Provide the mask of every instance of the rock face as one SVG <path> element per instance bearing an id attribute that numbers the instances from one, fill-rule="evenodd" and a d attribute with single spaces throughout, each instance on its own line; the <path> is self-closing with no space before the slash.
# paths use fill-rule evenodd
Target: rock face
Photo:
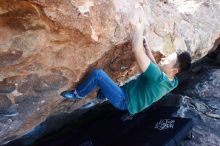
<path id="1" fill-rule="evenodd" d="M 166 55 L 176 51 L 186 50 L 191 53 L 194 60 L 201 58 L 211 50 L 215 49 L 220 33 L 220 27 L 219 23 L 220 19 L 220 8 L 218 0 L 204 2 L 199 0 L 191 1 L 151 0 L 147 1 L 141 0 L 129 0 L 125 1 L 111 0 L 65 0 L 61 1 L 29 0 L 1 0 L 0 5 L 0 105 L 1 115 L 0 120 L 0 144 L 19 137 L 27 133 L 42 122 L 48 117 L 58 113 L 71 112 L 92 99 L 92 95 L 84 100 L 76 102 L 71 102 L 63 101 L 59 95 L 60 92 L 69 88 L 74 87 L 91 68 L 96 67 L 104 68 L 109 75 L 120 84 L 124 82 L 127 78 L 138 72 L 138 68 L 131 53 L 130 39 L 133 31 L 129 21 L 135 19 L 136 13 L 135 8 L 138 4 L 143 7 L 146 15 L 146 33 L 145 35 L 148 39 L 148 46 L 159 56 L 159 52 Z"/>
<path id="2" fill-rule="evenodd" d="M 220 134 L 219 130 L 220 124 L 219 125 L 220 115 L 219 105 L 220 99 L 220 94 L 219 90 L 220 86 L 220 63 L 217 59 L 217 56 L 210 58 L 210 56 L 203 59 L 195 64 L 195 68 L 194 66 L 187 79 L 179 87 L 176 91 L 176 94 L 182 96 L 183 101 L 178 112 L 177 116 L 188 117 L 193 118 L 195 125 L 193 128 L 193 134 L 194 138 L 189 141 L 185 141 L 182 145 L 186 146 L 197 145 L 205 146 L 208 145 L 219 145 L 220 139 Z M 217 53 L 220 54 L 220 46 Z"/>

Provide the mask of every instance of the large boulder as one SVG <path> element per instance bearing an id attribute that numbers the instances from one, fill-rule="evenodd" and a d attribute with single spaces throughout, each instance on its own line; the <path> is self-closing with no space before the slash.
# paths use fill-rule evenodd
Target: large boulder
<path id="1" fill-rule="evenodd" d="M 219 23 L 220 19 L 220 6 L 218 0 L 204 2 L 199 0 L 191 1 L 151 0 L 147 1 L 143 0 L 129 0 L 125 1 L 113 0 L 66 0 L 60 1 L 46 0 L 0 0 L 0 7 L 0 99 L 1 110 L 0 125 L 0 144 L 19 137 L 25 134 L 45 120 L 50 116 L 73 111 L 94 98 L 94 94 L 83 100 L 75 102 L 63 101 L 59 94 L 62 91 L 74 87 L 92 67 L 102 67 L 119 84 L 121 84 L 130 77 L 139 71 L 132 55 L 130 42 L 133 31 L 130 20 L 134 20 L 137 14 L 135 10 L 138 5 L 142 6 L 145 12 L 146 18 L 146 31 L 145 35 L 148 40 L 148 46 L 154 51 L 158 59 L 161 54 L 165 56 L 176 51 L 186 51 L 190 52 L 194 60 L 201 58 L 218 45 L 218 40 L 220 33 L 220 27 Z"/>

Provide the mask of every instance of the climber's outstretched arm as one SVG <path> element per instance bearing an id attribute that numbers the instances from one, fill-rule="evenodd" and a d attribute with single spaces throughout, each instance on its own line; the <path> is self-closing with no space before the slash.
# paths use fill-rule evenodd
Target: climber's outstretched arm
<path id="1" fill-rule="evenodd" d="M 144 72 L 148 67 L 150 63 L 150 59 L 145 52 L 143 44 L 143 40 L 144 24 L 144 16 L 143 12 L 144 13 L 142 9 L 137 10 L 139 11 L 139 22 L 134 25 L 135 30 L 133 34 L 132 43 L 132 50 L 135 56 L 137 62 L 142 72 Z"/>
<path id="2" fill-rule="evenodd" d="M 157 63 L 152 53 L 152 52 L 147 45 L 147 40 L 148 39 L 144 38 L 143 45 L 146 51 L 147 56 L 148 56 L 151 61 L 152 62 L 156 64 L 157 64 Z"/>

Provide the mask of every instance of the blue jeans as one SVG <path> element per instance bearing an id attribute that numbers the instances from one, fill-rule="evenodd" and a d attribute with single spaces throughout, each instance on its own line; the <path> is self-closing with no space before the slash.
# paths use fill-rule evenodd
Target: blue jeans
<path id="1" fill-rule="evenodd" d="M 127 110 L 127 98 L 125 95 L 123 88 L 118 86 L 102 69 L 97 69 L 94 69 L 89 75 L 86 80 L 76 87 L 76 91 L 80 97 L 84 97 L 85 96 L 92 91 L 98 87 L 100 88 L 100 94 L 99 98 L 108 98 L 109 102 L 115 107 L 118 109 L 123 110 Z"/>

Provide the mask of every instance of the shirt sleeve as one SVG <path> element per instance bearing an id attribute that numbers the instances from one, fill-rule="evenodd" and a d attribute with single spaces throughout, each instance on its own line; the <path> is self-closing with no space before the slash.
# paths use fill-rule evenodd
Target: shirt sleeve
<path id="1" fill-rule="evenodd" d="M 155 64 L 151 62 L 150 64 L 144 73 L 143 72 L 144 77 L 145 77 L 150 80 L 158 81 L 162 81 L 163 80 L 165 75 L 164 74 L 158 66 L 158 65 Z"/>

